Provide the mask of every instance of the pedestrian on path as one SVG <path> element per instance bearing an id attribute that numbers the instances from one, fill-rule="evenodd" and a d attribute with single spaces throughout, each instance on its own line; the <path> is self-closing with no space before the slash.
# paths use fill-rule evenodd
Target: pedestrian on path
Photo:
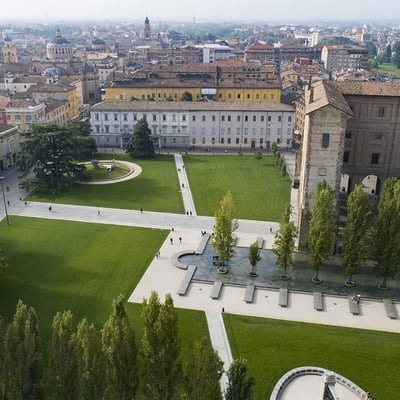
<path id="1" fill-rule="evenodd" d="M 97 215 L 100 216 L 101 214 L 100 210 L 98 210 Z"/>
<path id="2" fill-rule="evenodd" d="M 10 201 L 8 199 L 7 204 L 9 207 L 10 205 Z"/>
<path id="3" fill-rule="evenodd" d="M 170 241 L 171 245 L 173 245 L 173 238 L 171 236 Z"/>
<path id="4" fill-rule="evenodd" d="M 182 238 L 180 236 L 179 238 L 179 243 L 183 242 L 182 241 Z"/>
<path id="5" fill-rule="evenodd" d="M 49 205 L 49 211 L 52 211 L 52 207 L 53 206 Z"/>
<path id="6" fill-rule="evenodd" d="M 143 208 L 141 206 L 140 210 L 141 214 L 143 212 Z"/>
<path id="7" fill-rule="evenodd" d="M 26 201 L 24 202 L 25 206 L 27 206 L 27 202 Z"/>

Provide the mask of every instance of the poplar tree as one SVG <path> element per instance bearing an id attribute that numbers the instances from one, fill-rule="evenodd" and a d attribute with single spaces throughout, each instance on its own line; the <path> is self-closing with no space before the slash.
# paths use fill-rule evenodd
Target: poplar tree
<path id="1" fill-rule="evenodd" d="M 38 324 L 36 312 L 32 307 L 28 307 L 19 300 L 16 307 L 16 311 L 12 321 L 8 326 L 6 331 L 3 350 L 5 355 L 1 362 L 4 363 L 5 377 L 5 399 L 25 400 L 44 399 L 43 384 L 43 370 L 42 359 L 40 351 L 40 344 Z"/>
<path id="2" fill-rule="evenodd" d="M 295 239 L 297 235 L 297 230 L 295 225 L 293 221 L 290 221 L 291 207 L 290 203 L 286 203 L 279 229 L 275 236 L 275 240 L 273 244 L 272 250 L 276 257 L 276 261 L 279 267 L 283 268 L 284 271 L 280 279 L 286 280 L 290 278 L 287 274 L 287 267 L 291 265 L 293 268 L 294 266 L 292 259 L 292 254 L 295 248 Z"/>
<path id="3" fill-rule="evenodd" d="M 101 337 L 100 333 L 93 324 L 89 324 L 87 320 L 83 319 L 78 325 L 75 337 L 76 345 L 77 345 L 79 369 L 79 384 L 81 395 L 84 399 L 99 399 L 103 398 L 105 387 L 105 359 L 101 344 Z"/>
<path id="4" fill-rule="evenodd" d="M 143 301 L 141 316 L 143 323 L 143 333 L 141 350 L 143 361 L 143 390 L 146 397 L 150 400 L 170 400 L 174 399 L 181 380 L 180 341 L 178 337 L 178 322 L 174 307 L 172 298 L 170 294 L 166 295 L 164 304 L 161 304 L 157 293 L 153 291 L 149 299 Z"/>
<path id="5" fill-rule="evenodd" d="M 359 273 L 362 263 L 368 258 L 368 248 L 370 237 L 371 227 L 371 223 L 373 215 L 368 195 L 362 188 L 362 185 L 356 185 L 354 189 L 350 194 L 347 201 L 347 221 L 342 233 L 343 237 L 343 261 L 345 272 L 347 279 L 345 283 L 348 286 L 354 286 L 353 275 Z"/>
<path id="6" fill-rule="evenodd" d="M 249 248 L 249 254 L 248 258 L 251 266 L 252 268 L 249 274 L 249 275 L 254 277 L 257 276 L 256 268 L 257 264 L 261 259 L 260 253 L 260 249 L 258 245 L 257 241 L 253 243 L 252 243 Z"/>
<path id="7" fill-rule="evenodd" d="M 101 332 L 102 340 L 102 348 L 105 355 L 106 369 L 106 398 L 117 398 L 121 400 L 130 400 L 135 398 L 138 385 L 137 356 L 137 348 L 133 329 L 131 328 L 125 308 L 123 296 L 119 296 L 117 300 L 113 301 L 112 310 L 111 314 L 105 323 Z"/>
<path id="8" fill-rule="evenodd" d="M 321 283 L 319 276 L 319 270 L 322 262 L 331 256 L 333 251 L 335 223 L 333 212 L 333 206 L 335 197 L 333 191 L 325 180 L 318 182 L 312 214 L 309 226 L 308 242 L 310 255 L 310 262 L 311 266 L 316 272 L 316 276 L 312 279 L 314 283 Z"/>
<path id="9" fill-rule="evenodd" d="M 222 199 L 218 208 L 215 213 L 215 224 L 214 233 L 212 241 L 212 245 L 218 256 L 218 260 L 219 272 L 225 273 L 227 270 L 225 267 L 233 255 L 234 253 L 234 241 L 233 233 L 238 227 L 238 222 L 235 216 L 236 211 L 232 196 L 229 191 Z"/>
<path id="10" fill-rule="evenodd" d="M 387 289 L 387 278 L 394 278 L 398 270 L 398 266 L 400 262 L 400 181 L 396 178 L 388 178 L 385 182 L 380 197 L 378 208 L 378 212 L 373 230 L 372 251 L 372 255 L 378 272 L 383 278 L 378 287 L 383 289 Z"/>
<path id="11" fill-rule="evenodd" d="M 248 375 L 248 370 L 247 361 L 243 359 L 238 359 L 233 361 L 227 373 L 228 377 L 228 385 L 225 394 L 225 400 L 252 400 L 254 395 L 255 378 Z"/>
<path id="12" fill-rule="evenodd" d="M 185 394 L 184 398 L 188 400 L 194 399 L 199 400 L 222 400 L 222 396 L 220 384 L 220 380 L 224 371 L 223 366 L 223 362 L 218 355 L 218 354 L 212 347 L 208 340 L 204 338 L 204 339 L 194 342 L 190 357 L 184 368 L 184 388 Z"/>
<path id="13" fill-rule="evenodd" d="M 78 359 L 76 342 L 74 336 L 74 331 L 73 316 L 72 311 L 68 310 L 63 312 L 59 312 L 54 316 L 52 326 L 52 332 L 50 348 L 50 358 L 51 386 L 53 391 L 53 395 L 59 400 L 73 400 L 79 398 Z"/>

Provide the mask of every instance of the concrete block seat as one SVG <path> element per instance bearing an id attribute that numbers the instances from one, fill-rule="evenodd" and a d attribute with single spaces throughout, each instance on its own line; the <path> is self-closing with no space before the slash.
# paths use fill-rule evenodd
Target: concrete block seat
<path id="1" fill-rule="evenodd" d="M 314 309 L 318 311 L 322 311 L 324 307 L 323 306 L 323 302 L 322 293 L 320 292 L 313 292 L 314 305 Z"/>
<path id="2" fill-rule="evenodd" d="M 213 299 L 218 299 L 220 295 L 221 290 L 223 285 L 223 282 L 221 281 L 215 281 L 213 285 L 212 290 L 210 296 Z"/>
<path id="3" fill-rule="evenodd" d="M 278 304 L 282 307 L 287 307 L 288 303 L 288 289 L 286 288 L 280 288 L 279 297 L 279 299 Z"/>
<path id="4" fill-rule="evenodd" d="M 383 300 L 384 306 L 388 317 L 392 319 L 397 319 L 397 314 L 395 306 L 393 303 L 394 302 L 390 299 L 386 298 L 384 299 Z"/>
<path id="5" fill-rule="evenodd" d="M 245 293 L 244 300 L 247 303 L 251 303 L 253 302 L 255 287 L 256 286 L 252 283 L 248 283 L 250 284 L 247 284 Z"/>
<path id="6" fill-rule="evenodd" d="M 184 296 L 186 293 L 188 289 L 191 282 L 191 280 L 195 272 L 197 267 L 194 265 L 189 265 L 184 277 L 178 289 L 177 294 L 181 296 Z"/>

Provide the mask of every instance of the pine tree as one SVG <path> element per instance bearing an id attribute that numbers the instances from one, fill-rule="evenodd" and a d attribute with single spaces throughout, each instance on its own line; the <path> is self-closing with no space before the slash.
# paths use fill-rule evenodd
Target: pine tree
<path id="1" fill-rule="evenodd" d="M 311 267 L 316 271 L 316 275 L 313 279 L 313 282 L 320 283 L 319 274 L 319 269 L 323 261 L 332 255 L 334 240 L 334 236 L 335 222 L 333 213 L 334 193 L 325 180 L 318 183 L 315 198 L 309 230 L 308 239 Z"/>
<path id="2" fill-rule="evenodd" d="M 254 377 L 250 377 L 247 375 L 248 371 L 248 367 L 246 361 L 242 359 L 237 359 L 239 360 L 234 360 L 229 369 L 227 374 L 228 376 L 228 385 L 227 389 L 225 393 L 225 400 L 253 400 L 253 395 L 255 381 Z"/>
<path id="3" fill-rule="evenodd" d="M 113 302 L 112 312 L 102 329 L 102 346 L 106 361 L 106 397 L 117 398 L 121 400 L 130 400 L 134 398 L 138 387 L 137 354 L 137 348 L 135 340 L 134 332 L 129 323 L 128 317 L 126 313 L 123 296 L 119 296 L 117 300 Z"/>
<path id="4" fill-rule="evenodd" d="M 19 300 L 16 309 L 12 322 L 9 325 L 6 331 L 3 352 L 4 350 L 5 386 L 6 398 L 18 400 L 31 400 L 44 398 L 43 385 L 43 370 L 42 359 L 40 351 L 40 344 L 38 324 L 36 312 L 32 307 L 28 307 Z"/>
<path id="5" fill-rule="evenodd" d="M 149 299 L 143 301 L 141 317 L 143 322 L 143 334 L 141 350 L 143 361 L 143 389 L 146 396 L 149 400 L 170 400 L 174 399 L 181 377 L 180 348 L 180 342 L 178 336 L 178 332 L 177 317 L 175 312 L 171 295 L 166 295 L 164 304 L 161 304 L 157 293 L 153 291 Z"/>
<path id="6" fill-rule="evenodd" d="M 368 246 L 370 237 L 371 225 L 371 221 L 373 216 L 371 207 L 367 193 L 363 190 L 361 185 L 356 185 L 353 191 L 349 196 L 347 202 L 347 219 L 345 227 L 343 230 L 343 261 L 345 272 L 347 276 L 346 285 L 350 286 L 354 286 L 353 275 L 358 273 L 362 264 L 366 259 L 368 255 Z"/>
<path id="7" fill-rule="evenodd" d="M 153 158 L 155 155 L 154 146 L 151 135 L 151 131 L 148 126 L 147 120 L 143 117 L 136 125 L 131 139 L 126 146 L 126 151 L 132 158 L 139 159 L 144 159 Z"/>
<path id="8" fill-rule="evenodd" d="M 194 342 L 190 357 L 184 368 L 184 383 L 185 399 L 189 400 L 193 399 L 200 400 L 222 400 L 222 396 L 220 382 L 223 372 L 223 362 L 218 355 L 218 354 L 212 347 L 207 339 L 205 339 Z"/>
<path id="9" fill-rule="evenodd" d="M 234 240 L 233 233 L 238 227 L 238 222 L 234 217 L 236 212 L 235 207 L 231 193 L 229 191 L 223 198 L 220 203 L 220 207 L 215 211 L 215 224 L 214 233 L 212 241 L 212 245 L 218 256 L 219 271 L 225 273 L 227 270 L 226 265 L 234 254 Z"/>
<path id="10" fill-rule="evenodd" d="M 52 332 L 50 350 L 51 386 L 53 390 L 53 395 L 59 400 L 73 400 L 79 398 L 78 358 L 76 342 L 74 339 L 73 313 L 69 310 L 62 313 L 60 311 L 54 316 L 52 326 Z"/>

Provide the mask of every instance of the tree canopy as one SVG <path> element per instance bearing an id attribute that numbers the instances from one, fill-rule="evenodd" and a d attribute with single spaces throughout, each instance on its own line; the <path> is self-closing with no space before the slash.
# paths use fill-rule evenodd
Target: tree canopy
<path id="1" fill-rule="evenodd" d="M 153 158 L 155 155 L 154 146 L 151 135 L 151 131 L 148 125 L 147 121 L 144 117 L 139 120 L 134 129 L 133 134 L 130 140 L 126 146 L 126 151 L 132 158 L 139 159 L 144 159 Z"/>
<path id="2" fill-rule="evenodd" d="M 234 240 L 233 233 L 238 227 L 237 219 L 235 219 L 235 215 L 236 211 L 232 196 L 229 191 L 222 199 L 220 203 L 220 207 L 215 211 L 215 224 L 214 233 L 212 241 L 212 245 L 218 256 L 218 264 L 220 267 L 229 261 L 234 253 L 233 244 L 234 246 Z"/>
<path id="3" fill-rule="evenodd" d="M 21 150 L 17 159 L 17 165 L 25 176 L 32 171 L 35 176 L 35 180 L 39 187 L 49 190 L 58 191 L 75 181 L 81 179 L 84 166 L 76 161 L 91 158 L 96 151 L 94 138 L 90 136 L 90 129 L 88 123 L 71 123 L 64 126 L 60 126 L 53 124 L 37 124 L 32 126 L 32 130 L 25 134 L 24 140 L 21 144 Z"/>

